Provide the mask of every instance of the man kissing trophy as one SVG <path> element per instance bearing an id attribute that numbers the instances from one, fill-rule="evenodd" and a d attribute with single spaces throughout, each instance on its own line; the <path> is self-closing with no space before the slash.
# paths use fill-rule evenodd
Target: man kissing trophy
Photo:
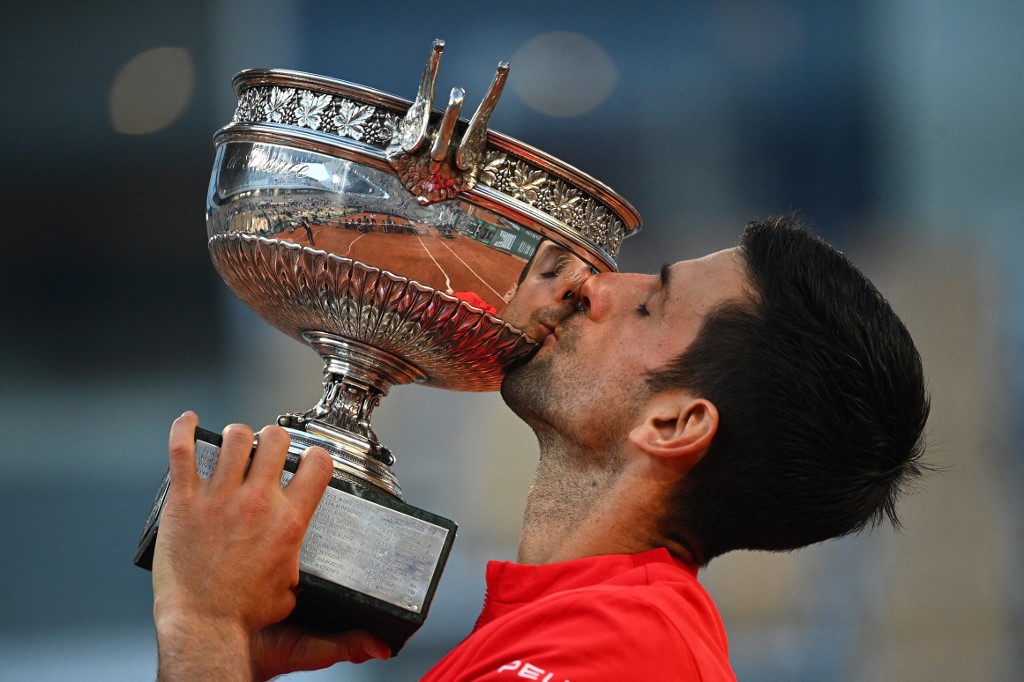
<path id="1" fill-rule="evenodd" d="M 577 305 L 576 292 L 589 274 L 614 270 L 621 241 L 641 227 L 637 211 L 607 187 L 554 157 L 486 128 L 509 72 L 504 62 L 471 120 L 461 119 L 464 90 L 453 87 L 443 113 L 432 106 L 443 41 L 434 41 L 414 102 L 340 80 L 285 70 L 246 70 L 232 81 L 239 100 L 233 120 L 214 137 L 217 150 L 207 203 L 208 244 L 214 265 L 234 293 L 271 325 L 312 347 L 324 360 L 323 396 L 312 409 L 277 418 L 292 439 L 281 483 L 286 485 L 307 446 L 322 446 L 334 460 L 333 478 L 318 507 L 301 549 L 298 603 L 290 618 L 323 630 L 367 629 L 398 651 L 424 621 L 455 535 L 456 523 L 405 503 L 391 467 L 395 460 L 370 427 L 371 412 L 393 385 L 415 382 L 453 390 L 496 391 L 507 369 L 527 358 L 553 327 Z M 164 477 L 135 555 L 135 563 L 149 569 L 170 476 Z M 216 464 L 220 435 L 197 428 L 196 457 L 200 475 L 210 476 Z"/>

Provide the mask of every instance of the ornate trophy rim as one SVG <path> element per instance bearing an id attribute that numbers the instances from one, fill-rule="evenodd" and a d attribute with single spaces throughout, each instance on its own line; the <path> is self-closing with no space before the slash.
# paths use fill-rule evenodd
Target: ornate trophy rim
<path id="1" fill-rule="evenodd" d="M 214 135 L 216 145 L 228 140 L 265 140 L 331 153 L 394 172 L 387 153 L 396 143 L 398 122 L 412 108 L 422 104 L 348 81 L 295 70 L 262 68 L 242 70 L 231 82 L 239 101 L 233 120 Z M 615 270 L 621 241 L 641 229 L 641 219 L 635 208 L 604 183 L 553 156 L 502 133 L 487 130 L 479 177 L 467 188 L 458 192 L 457 197 L 526 223 L 544 235 L 575 250 L 584 249 L 597 270 Z M 301 119 L 288 107 L 274 105 L 286 96 L 289 103 L 306 102 L 312 115 Z M 341 112 L 334 119 L 347 115 L 340 125 L 331 120 L 330 112 Z M 465 129 L 473 123 L 460 117 L 455 125 Z M 431 109 L 430 120 L 442 117 L 441 111 Z M 362 126 L 375 126 L 374 135 Z"/>

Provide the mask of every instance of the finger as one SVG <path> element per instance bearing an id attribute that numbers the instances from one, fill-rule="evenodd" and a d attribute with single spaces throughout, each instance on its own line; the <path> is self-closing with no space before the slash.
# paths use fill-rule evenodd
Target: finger
<path id="1" fill-rule="evenodd" d="M 368 632 L 358 631 L 349 631 L 347 644 L 350 661 L 356 663 L 371 659 L 385 660 L 391 658 L 391 647 L 381 640 Z M 343 635 L 334 635 L 335 645 L 340 644 L 340 640 Z"/>
<path id="2" fill-rule="evenodd" d="M 295 475 L 284 490 L 285 494 L 295 502 L 302 514 L 302 520 L 308 524 L 331 478 L 333 471 L 333 461 L 325 450 L 319 447 L 309 447 L 302 455 Z"/>
<path id="3" fill-rule="evenodd" d="M 389 645 L 366 631 L 354 630 L 336 634 L 308 633 L 299 643 L 293 655 L 302 655 L 307 665 L 316 665 L 322 667 L 343 661 L 354 663 L 361 663 L 371 659 L 385 660 L 391 657 L 391 650 Z"/>
<path id="4" fill-rule="evenodd" d="M 244 478 L 250 455 L 252 451 L 254 434 L 251 428 L 242 424 L 230 424 L 222 432 L 223 439 L 212 478 L 213 484 L 218 487 L 223 486 L 235 487 L 241 484 Z"/>
<path id="5" fill-rule="evenodd" d="M 275 623 L 255 633 L 251 654 L 255 679 L 268 679 L 277 675 L 298 671 L 322 669 L 343 661 L 361 663 L 372 658 L 381 659 L 391 658 L 391 649 L 387 644 L 362 629 L 332 634 L 311 631 L 285 623 Z"/>
<path id="6" fill-rule="evenodd" d="M 270 425 L 265 427 L 260 431 L 258 439 L 258 446 L 251 462 L 247 476 L 247 480 L 259 484 L 265 484 L 269 482 L 279 485 L 290 441 L 288 433 L 282 427 Z"/>
<path id="7" fill-rule="evenodd" d="M 169 438 L 169 466 L 172 484 L 176 492 L 181 491 L 185 493 L 194 490 L 199 480 L 196 463 L 194 435 L 198 420 L 197 414 L 187 411 L 172 423 Z"/>

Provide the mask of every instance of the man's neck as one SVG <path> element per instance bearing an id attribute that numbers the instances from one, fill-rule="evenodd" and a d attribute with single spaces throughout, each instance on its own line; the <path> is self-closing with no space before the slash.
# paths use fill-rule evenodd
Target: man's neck
<path id="1" fill-rule="evenodd" d="M 613 453 L 586 453 L 553 448 L 542 443 L 540 461 L 529 493 L 519 547 L 518 562 L 529 564 L 549 563 L 599 555 L 641 552 L 659 545 L 654 536 L 651 492 L 629 467 Z"/>

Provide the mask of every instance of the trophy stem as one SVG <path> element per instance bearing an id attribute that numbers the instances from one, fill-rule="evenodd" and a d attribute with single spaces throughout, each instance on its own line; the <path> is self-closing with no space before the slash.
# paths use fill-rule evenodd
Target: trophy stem
<path id="1" fill-rule="evenodd" d="M 389 449 L 380 443 L 371 426 L 371 414 L 393 385 L 424 381 L 425 375 L 413 365 L 392 354 L 342 336 L 326 332 L 310 331 L 303 333 L 303 337 L 324 360 L 323 394 L 317 405 L 303 414 L 283 415 L 278 421 L 283 425 L 298 429 L 331 442 L 325 447 L 335 460 L 336 469 L 350 477 L 354 476 L 400 497 L 400 489 L 389 468 L 395 461 Z"/>

